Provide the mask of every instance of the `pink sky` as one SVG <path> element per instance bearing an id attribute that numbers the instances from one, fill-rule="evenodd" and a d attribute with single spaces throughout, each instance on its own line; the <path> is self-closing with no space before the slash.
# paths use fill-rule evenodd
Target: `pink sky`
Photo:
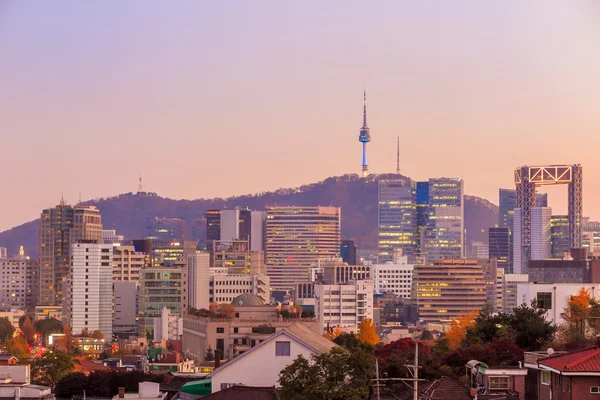
<path id="1" fill-rule="evenodd" d="M 2 148 L 0 231 L 38 217 L 42 208 L 56 205 L 63 189 L 67 201 L 103 197 L 136 190 L 138 173 L 142 170 L 146 189 L 174 199 L 225 196 L 303 185 L 334 175 L 360 172 L 361 150 L 357 137 L 361 123 L 363 85 L 367 87 L 372 142 L 368 145 L 370 170 L 375 173 L 395 171 L 396 135 L 401 135 L 401 172 L 417 180 L 440 176 L 464 177 L 466 193 L 497 201 L 499 187 L 512 187 L 512 170 L 519 165 L 581 163 L 584 167 L 584 214 L 600 219 L 600 163 L 598 153 L 600 118 L 600 8 L 594 1 L 538 1 L 409 3 L 393 1 L 372 3 L 362 1 L 254 2 L 140 1 L 116 2 L 31 2 L 14 0 L 0 3 L 0 131 Z M 559 213 L 565 212 L 566 188 L 551 189 L 550 205 Z"/>

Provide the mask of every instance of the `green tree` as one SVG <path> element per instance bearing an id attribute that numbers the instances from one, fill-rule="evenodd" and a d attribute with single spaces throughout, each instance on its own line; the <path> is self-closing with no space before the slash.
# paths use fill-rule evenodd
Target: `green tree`
<path id="1" fill-rule="evenodd" d="M 421 340 L 434 340 L 433 334 L 429 330 L 425 329 L 424 328 L 421 336 Z"/>
<path id="2" fill-rule="evenodd" d="M 35 329 L 31 321 L 27 315 L 26 315 L 24 320 L 21 326 L 22 333 L 28 344 L 31 345 L 34 343 L 35 339 Z"/>
<path id="3" fill-rule="evenodd" d="M 0 318 L 0 342 L 4 343 L 4 342 L 12 336 L 15 330 L 15 329 L 12 324 L 7 317 L 4 317 Z"/>
<path id="4" fill-rule="evenodd" d="M 300 355 L 295 361 L 280 372 L 279 379 L 282 390 L 282 398 L 293 400 L 360 400 L 369 398 L 371 386 L 371 380 L 374 376 L 374 356 L 365 350 L 351 351 L 336 346 L 330 352 L 312 356 L 310 361 Z"/>
<path id="5" fill-rule="evenodd" d="M 332 341 L 338 345 L 350 350 L 357 350 L 363 349 L 369 351 L 373 351 L 373 346 L 362 342 L 355 335 L 348 333 L 342 333 L 334 338 Z"/>
<path id="6" fill-rule="evenodd" d="M 42 337 L 46 337 L 52 333 L 63 333 L 63 327 L 62 323 L 58 320 L 54 318 L 47 318 L 41 320 L 35 321 L 34 326 L 36 332 L 41 333 Z"/>
<path id="7" fill-rule="evenodd" d="M 74 365 L 73 359 L 68 353 L 61 351 L 49 351 L 44 353 L 41 357 L 35 359 L 31 364 L 31 375 L 34 383 L 47 386 L 54 387 L 59 380 L 66 375 L 73 369 Z"/>
<path id="8" fill-rule="evenodd" d="M 99 330 L 95 330 L 90 333 L 89 332 L 89 337 L 96 339 L 103 339 L 104 337 L 103 333 Z"/>
<path id="9" fill-rule="evenodd" d="M 29 346 L 27 342 L 22 336 L 16 336 L 6 341 L 5 346 L 6 351 L 18 358 L 20 362 L 24 362 L 28 358 L 30 354 Z"/>
<path id="10" fill-rule="evenodd" d="M 514 343 L 522 349 L 529 351 L 538 351 L 547 343 L 551 340 L 556 329 L 553 325 L 546 320 L 545 316 L 546 310 L 538 308 L 534 299 L 529 307 L 525 303 L 514 309 L 509 321 L 514 337 Z"/>

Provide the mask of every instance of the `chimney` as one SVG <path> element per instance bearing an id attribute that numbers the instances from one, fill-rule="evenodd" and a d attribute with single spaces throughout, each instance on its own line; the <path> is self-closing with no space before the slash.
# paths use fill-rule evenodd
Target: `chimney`
<path id="1" fill-rule="evenodd" d="M 215 369 L 220 367 L 220 360 L 221 354 L 220 350 L 216 349 L 214 352 L 215 360 Z"/>
<path id="2" fill-rule="evenodd" d="M 125 396 L 125 387 L 119 387 L 118 390 L 119 394 L 119 398 L 124 398 Z"/>

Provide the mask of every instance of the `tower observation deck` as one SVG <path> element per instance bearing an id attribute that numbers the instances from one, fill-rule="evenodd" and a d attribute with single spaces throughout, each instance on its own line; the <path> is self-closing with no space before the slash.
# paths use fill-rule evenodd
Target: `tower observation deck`
<path id="1" fill-rule="evenodd" d="M 360 130 L 359 138 L 359 142 L 362 143 L 363 148 L 362 161 L 362 176 L 365 177 L 368 175 L 367 152 L 367 143 L 371 141 L 370 129 L 367 124 L 367 118 L 366 95 L 366 89 L 364 92 L 363 118 L 363 125 Z"/>

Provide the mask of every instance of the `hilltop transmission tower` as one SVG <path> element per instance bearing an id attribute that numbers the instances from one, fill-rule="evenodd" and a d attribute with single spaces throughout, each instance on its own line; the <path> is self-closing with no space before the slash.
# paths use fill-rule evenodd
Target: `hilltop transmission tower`
<path id="1" fill-rule="evenodd" d="M 367 124 L 367 117 L 366 94 L 366 89 L 364 92 L 363 121 L 363 125 L 360 130 L 359 140 L 362 144 L 363 148 L 362 163 L 362 176 L 365 177 L 368 175 L 367 152 L 367 143 L 371 141 L 370 129 Z"/>

